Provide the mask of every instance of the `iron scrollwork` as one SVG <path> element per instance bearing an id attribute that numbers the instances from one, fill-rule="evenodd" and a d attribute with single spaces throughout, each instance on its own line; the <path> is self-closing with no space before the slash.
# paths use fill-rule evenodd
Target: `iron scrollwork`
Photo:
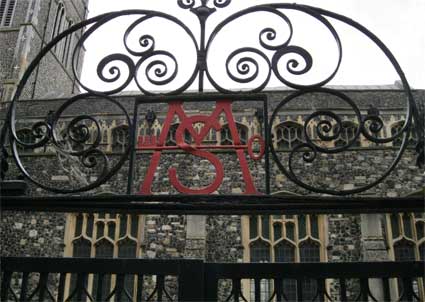
<path id="1" fill-rule="evenodd" d="M 342 100 L 352 111 L 359 125 L 352 140 L 343 146 L 327 147 L 310 138 L 307 129 L 315 121 L 315 130 L 320 141 L 329 142 L 337 138 L 342 128 L 341 116 L 330 110 L 319 110 L 309 115 L 304 124 L 305 143 L 292 148 L 286 165 L 282 163 L 272 143 L 270 147 L 273 159 L 280 170 L 291 180 L 300 186 L 314 192 L 344 195 L 365 191 L 383 180 L 395 167 L 407 146 L 407 139 L 414 117 L 418 137 L 424 137 L 413 96 L 403 72 L 393 55 L 379 39 L 363 26 L 348 18 L 331 12 L 310 6 L 293 4 L 266 4 L 254 6 L 233 14 L 215 26 L 207 37 L 206 23 L 210 15 L 231 4 L 231 0 L 199 0 L 177 0 L 178 6 L 193 13 L 200 22 L 200 37 L 196 38 L 192 30 L 176 17 L 162 12 L 135 9 L 103 14 L 77 24 L 60 34 L 44 47 L 29 66 L 18 86 L 7 116 L 7 122 L 1 132 L 2 152 L 2 170 L 6 169 L 6 136 L 9 135 L 13 155 L 19 168 L 27 178 L 44 189 L 60 193 L 82 192 L 92 189 L 106 182 L 124 165 L 130 153 L 130 144 L 113 165 L 100 146 L 100 126 L 95 117 L 83 114 L 69 121 L 65 133 L 69 144 L 63 144 L 64 137 L 60 137 L 56 128 L 63 112 L 78 102 L 89 104 L 97 98 L 116 106 L 125 118 L 129 128 L 134 127 L 124 106 L 114 99 L 113 95 L 124 91 L 131 83 L 135 83 L 140 92 L 146 95 L 168 94 L 178 95 L 197 83 L 199 92 L 203 92 L 207 82 L 216 90 L 222 93 L 236 92 L 229 85 L 220 83 L 221 79 L 215 76 L 211 65 L 224 66 L 229 82 L 246 85 L 249 93 L 263 91 L 273 77 L 286 86 L 296 90 L 276 107 L 271 117 L 267 131 L 270 138 L 274 120 L 285 105 L 304 95 L 315 93 L 329 94 Z M 324 88 L 338 73 L 342 58 L 342 42 L 331 20 L 337 20 L 359 31 L 378 46 L 391 63 L 401 79 L 407 98 L 406 118 L 402 129 L 392 137 L 381 138 L 376 135 L 384 126 L 379 114 L 372 113 L 363 117 L 357 104 L 342 92 Z M 31 130 L 37 142 L 27 143 L 19 139 L 17 132 L 17 104 L 30 77 L 45 56 L 68 35 L 87 28 L 76 44 L 72 58 L 72 69 L 76 82 L 86 92 L 68 99 L 62 106 L 43 121 L 35 122 Z M 301 152 L 305 163 L 313 163 L 319 154 L 335 154 L 348 150 L 361 135 L 373 143 L 388 143 L 403 135 L 402 144 L 394 161 L 382 176 L 364 187 L 340 191 L 332 190 L 306 183 L 299 178 L 292 166 L 293 157 Z M 61 155 L 76 159 L 86 169 L 98 169 L 99 175 L 95 181 L 70 189 L 52 187 L 33 178 L 24 166 L 19 154 L 18 146 L 33 148 L 44 147 L 51 143 Z M 78 64 L 79 53 L 88 39 L 101 27 L 122 16 L 132 16 L 136 18 L 125 30 L 122 41 L 123 52 L 109 54 L 99 61 L 95 74 L 103 83 L 115 86 L 99 90 L 91 87 L 80 78 Z M 331 72 L 318 80 L 306 84 L 293 79 L 312 72 L 317 60 L 309 49 L 297 44 L 294 39 L 294 24 L 284 11 L 294 11 L 304 14 L 325 28 L 333 41 L 336 55 Z M 139 43 L 136 48 L 128 42 L 130 37 L 149 20 L 158 18 L 177 26 L 188 38 L 196 54 L 196 61 L 193 68 L 181 84 L 173 89 L 156 91 L 147 85 L 166 88 L 176 80 L 182 69 L 177 58 L 171 50 L 159 49 L 154 36 L 148 33 L 136 34 Z M 279 19 L 286 33 L 284 40 L 275 27 L 263 26 L 256 38 L 258 46 L 247 45 L 234 50 L 224 57 L 216 57 L 212 50 L 220 34 L 235 21 L 259 13 L 265 13 Z M 87 126 L 88 121 L 95 125 L 95 135 Z M 75 145 L 86 145 L 81 149 L 74 150 Z M 94 136 L 91 143 L 86 143 Z M 125 65 L 126 73 L 121 67 Z"/>

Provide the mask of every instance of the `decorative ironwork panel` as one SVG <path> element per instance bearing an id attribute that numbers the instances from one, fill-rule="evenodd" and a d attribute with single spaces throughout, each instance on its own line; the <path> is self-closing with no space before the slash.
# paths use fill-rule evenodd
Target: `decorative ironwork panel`
<path id="1" fill-rule="evenodd" d="M 309 191 L 337 195 L 345 195 L 363 192 L 383 181 L 395 169 L 410 141 L 412 131 L 416 131 L 418 164 L 423 164 L 424 140 L 423 119 L 401 68 L 389 49 L 370 31 L 358 23 L 344 16 L 318 8 L 305 5 L 282 3 L 257 5 L 232 14 L 207 31 L 209 17 L 230 5 L 232 1 L 178 0 L 180 8 L 191 12 L 199 21 L 199 32 L 172 15 L 156 11 L 135 9 L 103 14 L 74 25 L 58 35 L 40 51 L 23 75 L 9 109 L 0 137 L 1 144 L 2 178 L 8 168 L 6 141 L 10 142 L 11 152 L 20 171 L 37 186 L 56 193 L 71 193 L 92 190 L 116 176 L 118 171 L 128 162 L 132 148 L 136 146 L 135 136 L 128 140 L 125 131 L 135 135 L 136 123 L 131 118 L 132 102 L 125 103 L 116 95 L 133 86 L 143 95 L 177 95 L 197 86 L 198 93 L 203 93 L 205 87 L 211 87 L 225 96 L 243 90 L 245 100 L 250 99 L 251 93 L 263 91 L 276 81 L 292 89 L 290 94 L 277 104 L 269 104 L 272 114 L 263 113 L 265 138 L 264 153 L 267 161 L 269 147 L 273 163 L 285 177 L 300 187 Z M 365 39 L 373 43 L 388 60 L 399 77 L 404 90 L 405 120 L 384 136 L 382 114 L 372 106 L 366 113 L 357 102 L 345 93 L 325 87 L 339 74 L 344 47 L 349 47 L 343 43 L 334 22 L 340 22 L 363 35 Z M 72 73 L 81 93 L 63 101 L 61 105 L 51 109 L 44 119 L 23 126 L 25 118 L 18 108 L 32 76 L 49 53 L 68 41 L 70 36 L 85 29 L 72 52 Z M 367 141 L 371 144 L 391 144 L 399 148 L 387 168 L 374 178 L 368 179 L 362 186 L 351 188 L 330 187 L 329 183 L 305 179 L 299 175 L 324 157 L 329 158 L 357 147 L 360 141 Z M 87 43 L 98 31 L 127 16 L 130 22 L 117 42 L 121 48 L 117 53 L 112 46 L 110 53 L 100 58 L 94 74 L 102 84 L 93 86 L 81 78 L 79 57 Z M 31 164 L 23 160 L 22 153 L 41 148 L 49 148 L 57 154 L 58 166 L 69 173 L 71 180 L 60 185 L 53 185 L 35 176 Z M 252 39 L 233 49 L 229 44 L 223 52 L 223 39 L 237 22 L 244 22 L 260 14 L 266 14 L 272 25 L 258 23 L 259 30 L 251 33 Z M 314 47 L 297 37 L 296 24 L 292 18 L 293 11 L 316 23 L 315 28 L 321 28 L 330 40 Z M 286 106 L 294 104 L 308 104 L 312 109 L 305 117 L 304 124 L 281 124 L 278 129 L 273 128 L 277 120 L 284 115 Z M 181 138 L 188 133 L 196 140 L 191 122 L 205 122 L 205 117 L 183 118 L 187 121 L 170 127 L 174 129 L 160 147 L 182 144 Z M 169 38 L 164 32 L 159 38 L 146 24 L 162 21 L 172 27 L 186 38 L 168 50 L 159 40 Z M 104 132 L 97 117 L 106 108 L 123 117 L 123 126 L 110 134 Z M 314 100 L 317 95 L 336 100 L 345 106 L 344 114 L 330 107 L 319 108 L 305 99 Z M 221 144 L 239 145 L 227 136 L 236 130 L 242 142 L 248 139 L 245 128 L 220 127 Z M 103 146 L 109 134 L 115 140 L 111 150 L 118 156 L 111 156 Z M 189 140 L 185 143 L 192 148 L 192 154 L 204 152 Z M 327 58 L 321 58 L 315 48 L 326 47 Z M 354 116 L 353 124 L 345 120 L 343 114 Z M 282 157 L 278 150 L 283 145 L 288 157 Z M 176 49 L 183 46 L 188 50 L 183 55 Z M 211 193 L 218 189 L 214 186 L 202 193 Z M 200 193 L 180 188 L 183 193 Z M 260 138 L 255 138 L 257 144 L 264 145 Z M 62 56 L 68 61 L 69 52 Z M 275 144 L 271 138 L 277 139 L 279 143 Z M 143 98 L 134 103 L 147 101 Z M 80 175 L 89 175 L 85 180 Z M 131 161 L 129 171 L 134 168 Z M 211 142 L 218 139 L 211 136 Z M 146 188 L 142 193 L 150 193 Z M 127 192 L 131 192 L 129 184 Z"/>

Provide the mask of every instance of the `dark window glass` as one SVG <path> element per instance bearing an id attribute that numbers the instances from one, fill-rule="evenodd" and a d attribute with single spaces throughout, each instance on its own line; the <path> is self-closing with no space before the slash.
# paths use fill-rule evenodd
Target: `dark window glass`
<path id="1" fill-rule="evenodd" d="M 93 233 L 94 217 L 92 214 L 88 214 L 90 215 L 87 215 L 87 220 L 86 233 L 88 237 L 92 237 Z"/>
<path id="2" fill-rule="evenodd" d="M 303 239 L 306 235 L 306 219 L 305 215 L 299 215 L 298 218 L 298 223 L 299 235 L 299 239 Z"/>
<path id="3" fill-rule="evenodd" d="M 121 258 L 136 258 L 136 251 L 137 247 L 135 242 L 130 240 L 124 240 L 119 243 L 118 257 Z M 126 275 L 124 281 L 124 289 L 131 296 L 133 296 L 134 282 L 134 275 Z M 127 296 L 126 296 L 124 291 L 123 290 L 121 298 L 121 301 L 130 301 Z"/>
<path id="4" fill-rule="evenodd" d="M 75 235 L 73 236 L 77 237 L 81 235 L 82 234 L 83 220 L 83 214 L 78 214 L 76 218 Z"/>
<path id="5" fill-rule="evenodd" d="M 112 258 L 113 256 L 113 246 L 110 242 L 106 240 L 101 240 L 103 241 L 98 242 L 96 246 L 96 258 Z M 102 299 L 106 298 L 109 294 L 111 289 L 111 283 L 110 285 L 111 279 L 111 275 L 106 275 L 103 277 L 102 284 Z M 93 282 L 93 288 L 92 292 L 94 297 L 97 297 L 97 291 L 99 279 L 99 275 L 95 275 Z"/>
<path id="6" fill-rule="evenodd" d="M 113 241 L 115 238 L 115 223 L 113 222 L 109 222 L 108 225 L 108 233 L 109 239 L 110 237 Z"/>
<path id="7" fill-rule="evenodd" d="M 399 241 L 394 244 L 394 248 L 395 260 L 398 261 L 415 261 L 414 247 L 413 243 L 406 240 L 403 240 Z M 400 279 L 398 279 L 398 285 L 399 295 L 404 292 L 403 291 L 403 281 Z M 408 301 L 406 297 L 405 297 L 400 300 L 401 301 Z"/>
<path id="8" fill-rule="evenodd" d="M 300 244 L 300 262 L 320 262 L 320 249 L 319 244 L 311 241 L 307 241 Z M 316 296 L 317 286 L 317 281 L 312 279 L 307 279 L 302 282 L 303 299 L 306 301 L 311 301 Z"/>
<path id="9" fill-rule="evenodd" d="M 282 237 L 282 224 L 280 223 L 274 223 L 273 226 L 274 236 L 274 240 L 276 241 L 280 238 Z"/>
<path id="10" fill-rule="evenodd" d="M 261 216 L 262 226 L 262 236 L 267 239 L 270 239 L 270 229 L 269 220 L 269 216 Z"/>
<path id="11" fill-rule="evenodd" d="M 221 136 L 221 140 L 220 141 L 221 145 L 230 145 L 234 144 L 234 139 L 230 130 L 229 125 L 225 124 L 227 125 L 223 125 L 220 131 Z M 240 139 L 240 143 L 244 145 L 245 144 L 247 143 L 248 137 L 248 130 L 246 126 L 242 124 L 236 122 L 236 126 L 238 134 Z"/>
<path id="12" fill-rule="evenodd" d="M 105 227 L 103 222 L 97 222 L 97 234 L 96 238 L 98 239 L 102 237 L 103 235 L 104 237 L 104 229 Z"/>
<path id="13" fill-rule="evenodd" d="M 251 262 L 270 262 L 270 246 L 265 241 L 258 240 L 250 244 L 250 257 Z M 261 294 L 261 301 L 268 301 L 270 294 L 270 281 L 262 279 L 260 284 Z M 254 280 L 251 280 L 251 300 L 254 301 L 255 293 L 255 285 Z"/>
<path id="14" fill-rule="evenodd" d="M 295 250 L 293 245 L 285 241 L 282 241 L 274 247 L 275 255 L 275 262 L 294 262 L 295 260 Z"/>
<path id="15" fill-rule="evenodd" d="M 415 259 L 413 243 L 406 240 L 402 240 L 395 243 L 394 246 L 395 260 L 398 261 L 414 261 Z"/>
<path id="16" fill-rule="evenodd" d="M 317 238 L 319 238 L 318 218 L 318 216 L 316 215 L 310 215 L 310 219 L 311 233 L 312 237 Z"/>
<path id="17" fill-rule="evenodd" d="M 286 237 L 294 241 L 295 241 L 295 228 L 293 223 L 289 222 L 288 221 L 285 225 L 286 231 Z"/>
<path id="18" fill-rule="evenodd" d="M 425 261 L 425 243 L 422 243 L 419 247 L 420 260 L 423 261 Z"/>
<path id="19" fill-rule="evenodd" d="M 91 251 L 91 242 L 85 239 L 81 238 L 73 242 L 73 257 L 88 258 L 90 257 Z M 77 278 L 77 274 L 73 274 L 71 275 L 70 286 L 70 295 L 76 290 Z M 87 288 L 87 279 L 85 285 L 86 290 Z M 73 300 L 71 301 L 76 301 L 75 298 L 75 294 Z M 83 299 L 85 296 L 84 294 Z"/>
<path id="20" fill-rule="evenodd" d="M 135 238 L 137 238 L 138 228 L 138 216 L 136 215 L 131 215 L 131 235 Z"/>
<path id="21" fill-rule="evenodd" d="M 0 5 L 0 26 L 4 26 L 6 27 L 11 25 L 12 23 L 12 19 L 14 14 L 16 2 L 16 0 L 1 0 Z"/>
<path id="22" fill-rule="evenodd" d="M 270 248 L 269 244 L 261 240 L 257 240 L 250 244 L 250 257 L 251 262 L 270 262 Z"/>
<path id="23" fill-rule="evenodd" d="M 91 242 L 85 239 L 81 238 L 73 242 L 73 256 L 76 257 L 90 257 L 91 249 Z"/>
<path id="24" fill-rule="evenodd" d="M 425 223 L 420 221 L 419 221 L 417 222 L 416 223 L 417 239 L 419 240 L 425 237 Z"/>
<path id="25" fill-rule="evenodd" d="M 250 219 L 250 239 L 256 238 L 258 234 L 257 223 L 258 225 L 258 217 L 256 216 L 251 216 Z"/>
<path id="26" fill-rule="evenodd" d="M 406 237 L 412 238 L 412 228 L 410 216 L 409 214 L 403 214 L 403 221 L 404 233 Z"/>
<path id="27" fill-rule="evenodd" d="M 124 214 L 123 213 L 120 217 L 120 237 L 124 237 L 126 235 L 127 229 L 127 219 L 128 215 Z"/>
<path id="28" fill-rule="evenodd" d="M 398 214 L 392 214 L 390 218 L 391 222 L 391 226 L 393 237 L 394 238 L 396 238 L 400 236 L 400 231 L 398 221 Z"/>

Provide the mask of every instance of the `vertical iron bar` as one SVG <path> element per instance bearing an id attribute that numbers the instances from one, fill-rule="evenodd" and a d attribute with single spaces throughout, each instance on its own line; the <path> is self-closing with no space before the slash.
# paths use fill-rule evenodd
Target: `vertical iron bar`
<path id="1" fill-rule="evenodd" d="M 383 289 L 384 297 L 384 301 L 391 301 L 390 288 L 390 283 L 389 285 L 390 280 L 387 278 L 383 278 L 382 283 L 383 281 Z"/>
<path id="2" fill-rule="evenodd" d="M 408 277 L 404 277 L 406 278 L 403 278 L 403 291 L 404 299 L 406 299 L 406 301 L 413 301 L 413 292 L 412 279 Z"/>
<path id="3" fill-rule="evenodd" d="M 368 279 L 366 279 L 362 278 L 361 280 L 360 278 L 360 285 L 361 297 L 361 301 L 368 301 L 369 294 Z"/>
<path id="4" fill-rule="evenodd" d="M 133 118 L 133 124 L 131 128 L 130 129 L 130 150 L 129 169 L 127 187 L 127 194 L 132 194 L 133 181 L 134 175 L 134 164 L 136 153 L 136 148 L 137 136 L 138 130 L 137 132 L 138 110 L 138 102 L 136 99 L 134 103 Z"/>
<path id="5" fill-rule="evenodd" d="M 318 301 L 320 302 L 324 302 L 324 298 L 326 291 L 326 284 L 324 279 L 318 279 L 317 281 L 317 285 Z"/>
<path id="6" fill-rule="evenodd" d="M 254 285 L 255 301 L 258 302 L 259 302 L 261 298 L 261 279 L 259 278 L 255 278 L 254 281 Z"/>
<path id="7" fill-rule="evenodd" d="M 218 275 L 216 271 L 216 266 L 214 266 L 210 264 L 205 264 L 205 270 L 204 268 L 205 277 L 204 281 L 205 279 L 204 285 L 205 283 L 205 288 L 204 301 L 217 301 L 218 299 L 218 283 L 219 279 Z"/>
<path id="8" fill-rule="evenodd" d="M 85 282 L 86 276 L 87 275 L 83 273 L 79 273 L 77 276 L 77 287 L 76 300 L 78 301 L 82 301 L 83 299 L 83 289 Z"/>
<path id="9" fill-rule="evenodd" d="M 47 283 L 48 273 L 40 273 L 39 286 L 39 301 L 44 301 L 45 299 L 45 295 L 47 287 Z"/>
<path id="10" fill-rule="evenodd" d="M 104 276 L 106 275 L 102 274 L 98 274 L 97 277 L 97 288 L 96 297 L 96 301 L 102 301 L 103 284 Z"/>
<path id="11" fill-rule="evenodd" d="M 240 283 L 241 279 L 235 278 L 233 280 L 232 278 L 233 295 L 233 301 L 235 302 L 239 302 L 239 296 L 241 289 L 241 285 Z"/>
<path id="12" fill-rule="evenodd" d="M 157 275 L 157 300 L 158 302 L 162 302 L 162 297 L 164 289 L 164 275 Z"/>
<path id="13" fill-rule="evenodd" d="M 144 275 L 142 274 L 138 274 L 137 277 L 137 296 L 136 300 L 137 302 L 142 301 L 143 297 L 143 287 Z"/>
<path id="14" fill-rule="evenodd" d="M 120 302 L 122 301 L 122 296 L 124 288 L 124 284 L 125 276 L 124 274 L 118 274 L 116 280 L 116 296 L 115 301 Z"/>
<path id="15" fill-rule="evenodd" d="M 61 272 L 59 281 L 58 292 L 57 301 L 60 302 L 64 301 L 64 293 L 65 287 L 66 273 L 62 273 Z"/>
<path id="16" fill-rule="evenodd" d="M 6 301 L 8 297 L 9 288 L 11 280 L 12 272 L 8 271 L 4 271 L 1 285 L 1 289 L 0 300 L 2 301 Z"/>
<path id="17" fill-rule="evenodd" d="M 199 78 L 198 89 L 200 93 L 202 93 L 204 89 L 204 73 L 206 69 L 206 60 L 205 39 L 205 34 L 206 20 L 208 16 L 206 16 L 198 15 L 198 16 L 200 23 L 200 48 L 197 55 L 198 64 L 199 72 Z"/>
<path id="18" fill-rule="evenodd" d="M 21 288 L 20 295 L 20 301 L 22 302 L 27 301 L 27 294 L 28 284 L 29 272 L 24 272 L 22 278 Z"/>
<path id="19" fill-rule="evenodd" d="M 296 280 L 297 292 L 297 301 L 303 301 L 302 283 L 303 279 L 298 279 Z"/>
<path id="20" fill-rule="evenodd" d="M 346 280 L 344 279 L 339 279 L 340 285 L 340 298 L 341 302 L 347 302 L 347 295 Z"/>
<path id="21" fill-rule="evenodd" d="M 265 179 L 266 185 L 266 194 L 269 195 L 271 191 L 270 184 L 270 172 L 269 151 L 269 146 L 270 140 L 269 135 L 268 108 L 268 96 L 267 99 L 263 101 L 263 108 L 264 114 L 263 112 L 264 128 L 264 136 L 266 141 L 265 148 L 265 167 L 266 175 Z M 270 126 L 270 128 L 273 123 L 273 121 L 271 121 Z"/>
<path id="22" fill-rule="evenodd" d="M 276 278 L 278 279 L 274 279 L 274 284 L 276 295 L 276 301 L 278 302 L 282 302 L 283 290 L 283 280 L 280 278 Z"/>
<path id="23" fill-rule="evenodd" d="M 204 280 L 205 276 L 204 271 L 204 262 L 201 260 L 193 260 L 189 261 L 185 260 L 181 260 L 180 271 L 178 282 L 179 286 L 178 291 L 179 301 L 205 301 L 205 292 L 204 287 L 208 286 Z"/>

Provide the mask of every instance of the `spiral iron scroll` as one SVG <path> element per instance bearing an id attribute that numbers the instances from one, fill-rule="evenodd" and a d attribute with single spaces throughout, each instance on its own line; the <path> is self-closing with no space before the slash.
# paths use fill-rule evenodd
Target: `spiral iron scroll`
<path id="1" fill-rule="evenodd" d="M 9 134 L 13 154 L 18 167 L 26 177 L 39 186 L 47 190 L 60 193 L 67 193 L 87 191 L 104 183 L 114 175 L 126 161 L 130 152 L 130 145 L 115 164 L 111 164 L 106 154 L 99 148 L 100 140 L 99 125 L 95 118 L 84 114 L 75 118 L 70 122 L 66 131 L 68 139 L 74 143 L 83 144 L 88 141 L 90 130 L 85 126 L 84 121 L 91 121 L 96 125 L 97 131 L 95 141 L 88 147 L 78 151 L 65 149 L 55 129 L 63 111 L 77 102 L 84 102 L 88 105 L 96 98 L 104 100 L 119 108 L 131 129 L 132 125 L 126 109 L 111 96 L 125 90 L 133 80 L 144 95 L 166 94 L 175 95 L 182 93 L 198 80 L 199 84 L 199 93 L 203 91 L 204 76 L 215 89 L 222 93 L 235 92 L 230 88 L 221 86 L 210 71 L 211 49 L 216 39 L 225 28 L 234 21 L 245 16 L 262 12 L 272 14 L 280 19 L 290 34 L 282 41 L 277 41 L 277 30 L 267 26 L 260 30 L 258 40 L 260 48 L 247 45 L 232 51 L 227 58 L 215 58 L 214 64 L 224 64 L 228 78 L 236 83 L 249 84 L 258 79 L 260 72 L 261 60 L 265 69 L 265 76 L 256 87 L 251 87 L 248 92 L 258 92 L 265 89 L 273 75 L 283 84 L 297 90 L 274 109 L 267 131 L 270 138 L 272 123 L 284 105 L 304 95 L 311 93 L 321 93 L 330 94 L 340 99 L 348 105 L 358 120 L 360 126 L 355 134 L 353 141 L 362 135 L 370 141 L 377 143 L 388 143 L 402 136 L 403 140 L 396 157 L 388 170 L 377 180 L 360 188 L 349 190 L 335 191 L 305 183 L 296 174 L 292 166 L 294 154 L 301 152 L 306 163 L 313 163 L 319 153 L 326 154 L 336 154 L 347 150 L 352 145 L 352 141 L 342 147 L 326 148 L 312 140 L 308 135 L 306 129 L 312 119 L 323 119 L 317 123 L 316 130 L 319 138 L 325 142 L 334 140 L 339 132 L 331 133 L 331 119 L 337 125 L 341 126 L 341 117 L 331 111 L 325 110 L 313 112 L 307 119 L 304 126 L 306 142 L 292 149 L 287 164 L 282 164 L 272 143 L 270 146 L 272 156 L 279 169 L 291 180 L 300 186 L 314 192 L 341 195 L 357 193 L 367 190 L 381 181 L 390 174 L 399 161 L 407 145 L 407 140 L 413 119 L 418 120 L 418 116 L 411 90 L 402 70 L 393 55 L 379 39 L 363 26 L 348 18 L 331 12 L 310 6 L 293 4 L 267 4 L 250 7 L 228 17 L 211 30 L 211 34 L 206 38 L 205 23 L 210 14 L 231 4 L 231 0 L 214 0 L 210 5 L 208 0 L 177 0 L 178 7 L 190 11 L 200 19 L 201 38 L 197 39 L 189 27 L 173 16 L 160 12 L 145 10 L 129 10 L 104 14 L 87 20 L 73 26 L 59 35 L 43 48 L 26 70 L 18 86 L 7 116 L 7 122 L 1 132 L 2 153 L 2 167 L 7 157 L 4 146 L 7 134 Z M 401 131 L 390 137 L 378 139 L 375 134 L 384 126 L 381 118 L 375 115 L 361 116 L 360 110 L 352 99 L 340 92 L 322 87 L 333 79 L 338 72 L 342 57 L 342 43 L 330 20 L 340 21 L 359 31 L 378 46 L 391 63 L 401 79 L 407 98 L 406 119 Z M 22 141 L 17 136 L 16 105 L 30 77 L 45 56 L 59 43 L 68 36 L 89 26 L 77 43 L 73 52 L 72 67 L 76 82 L 87 92 L 69 99 L 51 117 L 32 125 L 32 132 L 38 142 L 29 144 Z M 74 189 L 62 189 L 48 186 L 34 179 L 26 169 L 20 158 L 18 146 L 29 148 L 42 147 L 52 143 L 59 151 L 77 159 L 87 169 L 98 168 L 101 174 L 93 183 Z M 300 12 L 314 19 L 327 29 L 335 43 L 338 53 L 334 63 L 335 69 L 319 81 L 308 85 L 298 83 L 288 79 L 283 75 L 283 71 L 295 76 L 305 75 L 311 71 L 316 61 L 309 50 L 293 43 L 293 25 L 285 10 L 292 10 Z M 125 31 L 122 42 L 125 53 L 113 53 L 100 60 L 96 70 L 97 77 L 105 83 L 117 85 L 113 88 L 102 90 L 96 90 L 83 83 L 78 74 L 77 61 L 79 51 L 90 36 L 105 24 L 122 16 L 139 16 Z M 128 38 L 141 24 L 154 18 L 160 18 L 172 23 L 182 29 L 189 39 L 197 54 L 195 68 L 180 87 L 167 91 L 153 91 L 147 88 L 145 83 L 165 87 L 174 81 L 180 71 L 178 62 L 171 50 L 157 49 L 155 37 L 149 34 L 140 34 L 138 50 L 128 44 Z M 284 69 L 280 63 L 289 53 L 297 57 L 285 60 Z M 423 130 L 416 121 L 418 137 L 423 137 Z M 126 77 L 117 63 L 123 64 L 127 70 Z M 144 74 L 145 82 L 138 81 L 138 74 Z"/>

